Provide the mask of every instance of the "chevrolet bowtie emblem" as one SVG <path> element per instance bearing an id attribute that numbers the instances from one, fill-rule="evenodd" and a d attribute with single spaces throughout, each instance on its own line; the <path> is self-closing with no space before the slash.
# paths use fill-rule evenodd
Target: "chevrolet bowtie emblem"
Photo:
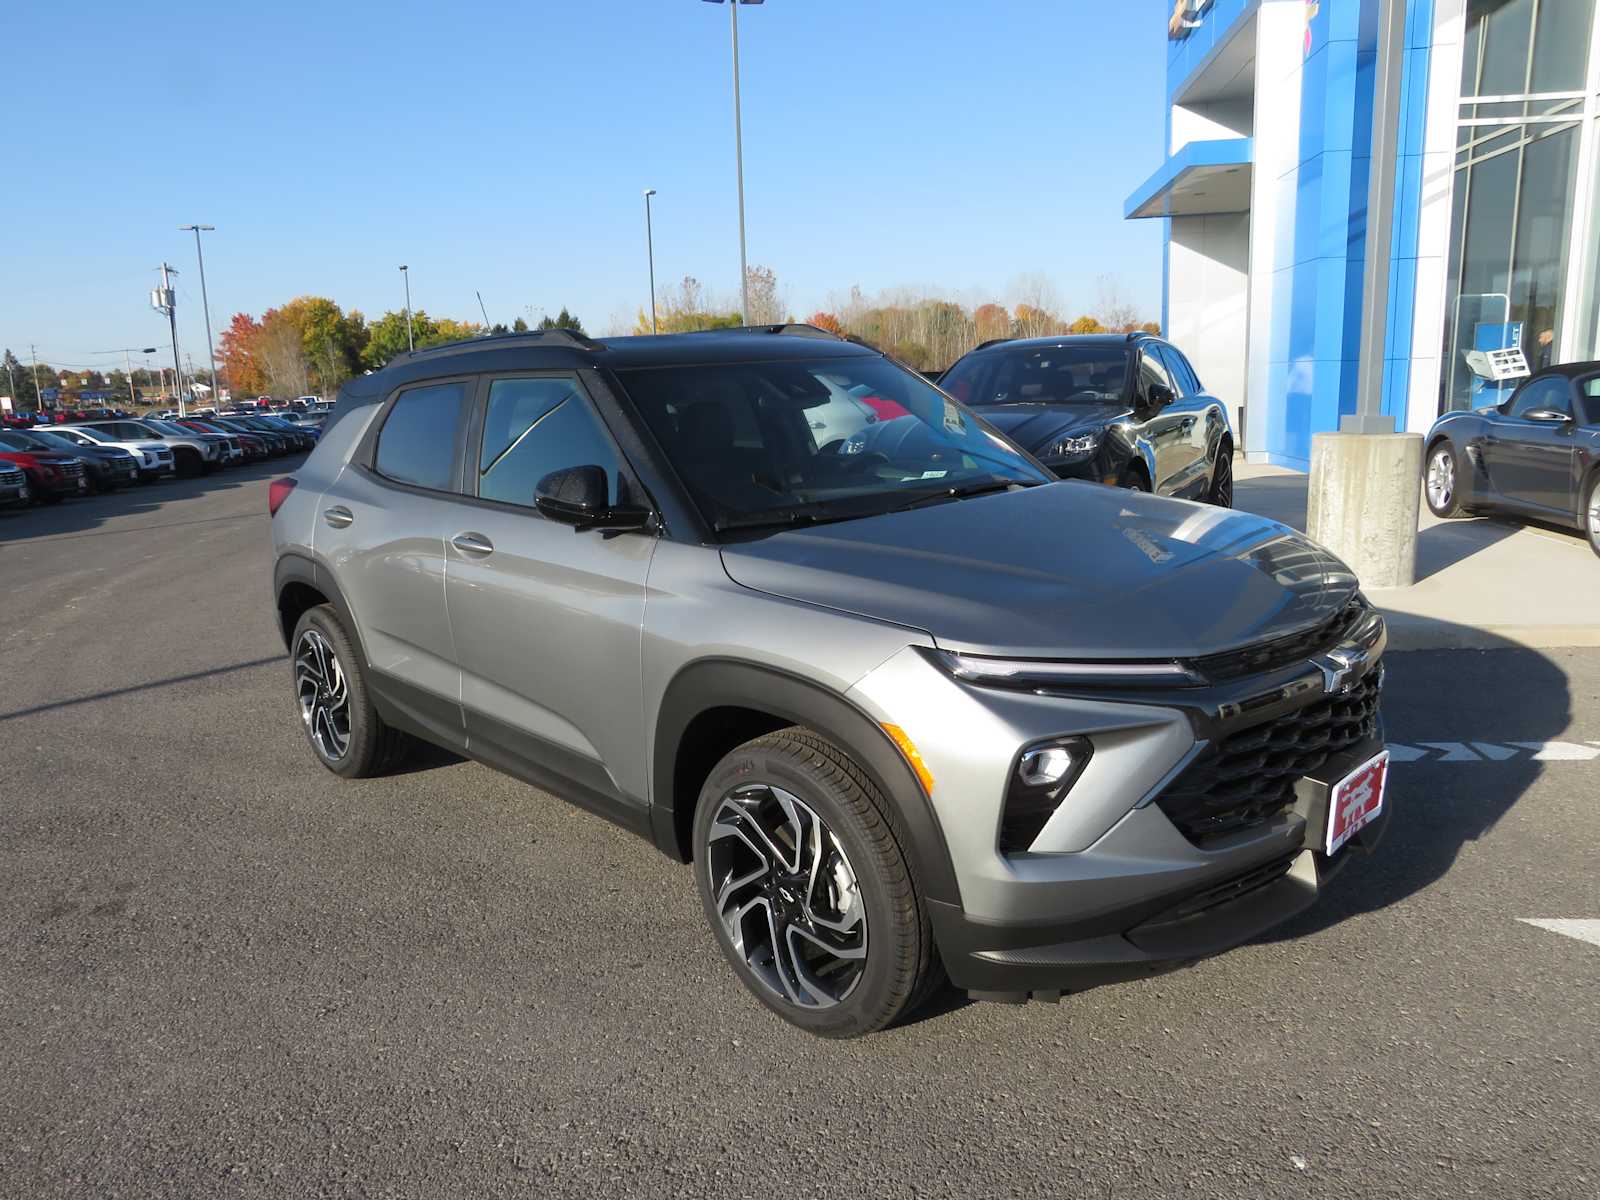
<path id="1" fill-rule="evenodd" d="M 1311 661 L 1322 673 L 1325 692 L 1331 694 L 1350 692 L 1359 677 L 1364 674 L 1368 661 L 1367 653 L 1361 649 L 1353 647 L 1339 647 L 1315 658 Z"/>

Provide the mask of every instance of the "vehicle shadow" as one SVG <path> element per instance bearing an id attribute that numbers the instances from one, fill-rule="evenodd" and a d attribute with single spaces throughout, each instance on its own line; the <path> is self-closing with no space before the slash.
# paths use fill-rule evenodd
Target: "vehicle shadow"
<path id="1" fill-rule="evenodd" d="M 1417 534 L 1416 557 L 1416 581 L 1420 582 L 1514 535 L 1520 526 L 1519 520 L 1494 517 L 1465 518 L 1436 521 L 1423 509 L 1424 524 Z M 1235 486 L 1235 508 L 1263 516 L 1304 532 L 1307 524 L 1307 500 L 1308 478 L 1303 475 L 1275 475 L 1238 480 Z"/>
<path id="2" fill-rule="evenodd" d="M 1422 752 L 1423 758 L 1392 763 L 1388 791 L 1393 814 L 1383 840 L 1373 853 L 1352 856 L 1311 909 L 1258 940 L 1274 941 L 1299 939 L 1357 915 L 1384 909 L 1428 888 L 1448 873 L 1465 847 L 1489 834 L 1547 769 L 1537 758 L 1539 744 L 1562 740 L 1572 720 L 1569 678 L 1560 663 L 1546 653 L 1475 634 L 1474 641 L 1484 649 L 1421 650 L 1388 654 L 1383 711 L 1388 742 Z M 1473 632 L 1453 626 L 1460 636 Z"/>
<path id="3" fill-rule="evenodd" d="M 154 526 L 133 524 L 109 530 L 101 528 L 113 519 L 163 510 L 176 501 L 219 495 L 290 473 L 304 462 L 305 455 L 292 455 L 221 470 L 210 475 L 184 479 L 169 479 L 127 486 L 115 492 L 66 499 L 58 504 L 0 511 L 0 544 L 45 538 L 133 532 L 142 529 L 207 521 L 238 520 L 244 515 L 183 517 Z"/>

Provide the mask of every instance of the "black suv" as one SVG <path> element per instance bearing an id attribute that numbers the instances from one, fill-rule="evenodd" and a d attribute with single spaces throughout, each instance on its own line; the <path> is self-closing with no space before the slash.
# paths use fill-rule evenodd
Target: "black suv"
<path id="1" fill-rule="evenodd" d="M 1034 455 L 1061 478 L 1080 479 L 1231 506 L 1233 496 L 1232 456 L 1235 443 L 1223 405 L 1205 390 L 1187 359 L 1175 347 L 1147 333 L 1122 335 L 1073 335 L 985 342 L 963 357 L 940 378 L 941 386 Z"/>

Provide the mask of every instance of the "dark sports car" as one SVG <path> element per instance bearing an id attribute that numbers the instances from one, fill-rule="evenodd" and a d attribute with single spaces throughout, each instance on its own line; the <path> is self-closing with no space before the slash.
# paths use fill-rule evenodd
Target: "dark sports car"
<path id="1" fill-rule="evenodd" d="M 1223 404 L 1205 391 L 1188 360 L 1171 345 L 1145 333 L 1122 335 L 1080 335 L 1001 340 L 980 345 L 959 360 L 939 379 L 942 387 L 1035 456 L 1061 478 L 1081 479 L 1232 506 L 1233 492 L 1232 458 L 1234 440 Z"/>
<path id="2" fill-rule="evenodd" d="M 1426 437 L 1425 492 L 1430 511 L 1441 517 L 1494 509 L 1582 529 L 1595 552 L 1600 555 L 1600 361 L 1556 365 L 1528 378 L 1501 405 L 1477 410 L 1449 412 L 1439 418 Z"/>

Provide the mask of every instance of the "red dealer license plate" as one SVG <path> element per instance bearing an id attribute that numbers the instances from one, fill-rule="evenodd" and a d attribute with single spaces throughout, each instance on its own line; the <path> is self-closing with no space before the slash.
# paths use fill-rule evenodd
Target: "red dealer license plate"
<path id="1" fill-rule="evenodd" d="M 1378 816 L 1382 809 L 1390 753 L 1385 749 L 1339 781 L 1333 788 L 1330 796 L 1327 828 L 1326 853 L 1331 856 L 1356 833 Z"/>

